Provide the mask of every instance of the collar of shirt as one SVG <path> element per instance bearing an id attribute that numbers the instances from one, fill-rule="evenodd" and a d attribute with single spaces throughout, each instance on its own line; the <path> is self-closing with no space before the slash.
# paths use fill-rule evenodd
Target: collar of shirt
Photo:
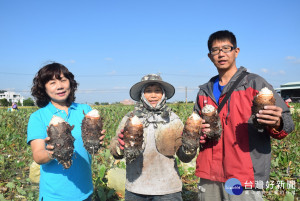
<path id="1" fill-rule="evenodd" d="M 68 115 L 66 114 L 64 110 L 61 110 L 57 108 L 50 102 L 49 103 L 46 107 L 53 115 L 59 116 L 63 118 L 67 121 L 69 116 L 70 116 L 70 114 L 71 110 L 75 110 L 77 107 L 78 106 L 74 103 L 72 103 L 70 107 L 68 109 Z"/>

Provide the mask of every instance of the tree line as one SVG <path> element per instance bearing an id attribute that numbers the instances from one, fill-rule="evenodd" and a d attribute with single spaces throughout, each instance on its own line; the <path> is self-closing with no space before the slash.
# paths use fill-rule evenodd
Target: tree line
<path id="1" fill-rule="evenodd" d="M 0 106 L 6 106 L 10 107 L 12 105 L 12 101 L 8 101 L 7 99 L 3 98 L 1 99 L 0 100 Z M 32 98 L 28 98 L 23 101 L 23 106 L 34 106 L 35 104 Z M 20 103 L 20 99 L 17 103 L 18 106 L 22 106 L 21 101 Z"/>

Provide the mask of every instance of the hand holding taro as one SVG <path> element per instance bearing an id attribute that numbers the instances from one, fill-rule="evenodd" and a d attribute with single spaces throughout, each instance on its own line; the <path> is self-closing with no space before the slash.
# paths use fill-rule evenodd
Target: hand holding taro
<path id="1" fill-rule="evenodd" d="M 98 110 L 94 109 L 86 114 L 85 115 L 84 120 L 83 118 L 82 123 L 81 129 L 82 131 L 82 137 L 85 149 L 92 155 L 97 153 L 103 143 L 104 136 L 105 130 L 103 129 L 103 125 L 102 118 L 99 113 Z"/>
<path id="2" fill-rule="evenodd" d="M 123 134 L 124 130 L 125 129 L 121 129 L 119 134 L 118 134 L 119 148 L 122 150 L 124 150 L 124 146 L 125 144 L 123 139 L 124 137 L 124 132 Z"/>
<path id="3" fill-rule="evenodd" d="M 210 125 L 209 123 L 205 123 L 207 122 L 203 119 L 202 118 L 201 133 L 202 133 L 200 137 L 200 141 L 199 139 L 200 144 L 203 144 L 207 142 L 207 137 L 206 133 L 210 133 L 211 132 Z"/>
<path id="4" fill-rule="evenodd" d="M 206 123 L 204 119 L 202 119 L 202 123 L 201 128 L 202 135 L 200 137 L 200 141 L 199 139 L 200 144 L 202 144 L 206 143 L 207 138 L 206 133 L 210 133 L 211 129 L 210 128 L 210 124 Z"/>
<path id="5" fill-rule="evenodd" d="M 263 110 L 259 110 L 259 113 L 256 114 L 257 120 L 257 122 L 266 126 L 268 126 L 272 128 L 275 128 L 276 130 L 280 130 L 281 124 L 282 108 L 281 108 L 277 106 L 267 105 L 269 106 L 264 106 L 264 108 Z"/>
<path id="6" fill-rule="evenodd" d="M 136 116 L 132 116 L 127 119 L 124 129 L 122 129 L 118 135 L 119 147 L 122 154 L 124 153 L 125 158 L 126 162 L 130 163 L 136 159 L 142 152 L 143 150 L 142 146 L 143 142 L 143 125 L 139 118 Z"/>
<path id="7" fill-rule="evenodd" d="M 196 152 L 200 144 L 204 144 L 208 140 L 214 140 L 219 138 L 213 138 L 214 134 L 213 129 L 210 128 L 210 123 L 214 123 L 215 122 L 210 122 L 207 118 L 202 115 L 202 117 L 200 117 L 195 111 L 191 116 L 189 116 L 186 122 L 183 130 L 182 141 L 182 147 L 185 153 L 190 154 L 192 154 Z M 205 120 L 205 118 L 208 122 L 207 124 Z"/>
<path id="8" fill-rule="evenodd" d="M 54 146 L 51 144 L 49 144 L 50 140 L 50 137 L 46 137 L 44 140 L 46 145 L 46 149 L 49 159 L 51 160 L 55 159 L 53 158 L 53 154 L 54 152 L 53 153 Z M 48 132 L 48 129 L 47 130 Z"/>
<path id="9" fill-rule="evenodd" d="M 265 86 L 258 94 L 254 99 L 252 108 L 253 122 L 254 127 L 261 129 L 265 126 L 272 128 L 275 128 L 276 130 L 280 130 L 282 120 L 281 119 L 282 113 L 282 109 L 279 107 L 275 105 L 275 99 L 273 96 L 273 92 L 267 88 Z"/>
<path id="10" fill-rule="evenodd" d="M 51 120 L 47 129 L 47 133 L 48 137 L 45 138 L 45 143 L 47 143 L 46 150 L 49 158 L 51 161 L 54 157 L 60 163 L 67 169 L 72 165 L 72 159 L 74 148 L 74 143 L 75 139 L 72 135 L 71 131 L 73 130 L 74 126 L 70 126 L 65 120 L 60 117 L 54 115 Z M 105 130 L 102 130 L 102 120 L 97 110 L 93 110 L 87 114 L 82 121 L 82 136 L 83 142 L 85 149 L 91 154 L 96 154 L 100 147 L 103 142 Z"/>

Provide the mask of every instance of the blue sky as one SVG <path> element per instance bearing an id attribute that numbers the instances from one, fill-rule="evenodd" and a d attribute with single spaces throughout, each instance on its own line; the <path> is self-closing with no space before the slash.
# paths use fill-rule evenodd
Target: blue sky
<path id="1" fill-rule="evenodd" d="M 42 66 L 52 61 L 61 63 L 68 67 L 80 84 L 76 97 L 79 103 L 113 102 L 130 99 L 129 92 L 130 87 L 141 79 L 143 75 L 151 73 L 161 73 L 162 78 L 175 86 L 176 94 L 170 101 L 185 101 L 185 86 L 188 90 L 187 99 L 194 101 L 196 97 L 198 85 L 205 83 L 213 76 L 217 74 L 216 69 L 207 56 L 207 40 L 210 34 L 216 31 L 226 29 L 232 31 L 236 35 L 238 46 L 241 50 L 237 60 L 237 66 L 244 66 L 251 72 L 261 75 L 276 88 L 285 83 L 299 81 L 300 69 L 300 0 L 259 0 L 245 1 L 163 0 L 91 0 L 87 1 L 71 0 L 26 1 L 16 0 L 0 0 L 0 89 L 12 90 L 22 94 L 25 98 L 30 97 L 30 91 L 33 77 Z"/>

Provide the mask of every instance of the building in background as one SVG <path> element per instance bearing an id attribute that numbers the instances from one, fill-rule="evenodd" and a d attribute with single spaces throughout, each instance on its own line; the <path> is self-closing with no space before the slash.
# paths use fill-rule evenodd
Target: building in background
<path id="1" fill-rule="evenodd" d="M 24 97 L 17 93 L 12 91 L 0 90 L 0 99 L 4 99 L 3 98 L 7 99 L 8 102 L 16 102 L 16 103 L 20 102 L 23 107 L 23 105 Z"/>
<path id="2" fill-rule="evenodd" d="M 128 99 L 124 99 L 126 100 L 120 101 L 121 104 L 126 105 L 134 105 L 135 101 Z"/>
<path id="3" fill-rule="evenodd" d="M 300 102 L 300 82 L 291 82 L 287 83 L 279 86 L 281 87 L 279 88 L 274 89 L 279 93 L 280 93 L 281 97 L 285 100 L 289 98 L 293 101 L 291 102 Z"/>

